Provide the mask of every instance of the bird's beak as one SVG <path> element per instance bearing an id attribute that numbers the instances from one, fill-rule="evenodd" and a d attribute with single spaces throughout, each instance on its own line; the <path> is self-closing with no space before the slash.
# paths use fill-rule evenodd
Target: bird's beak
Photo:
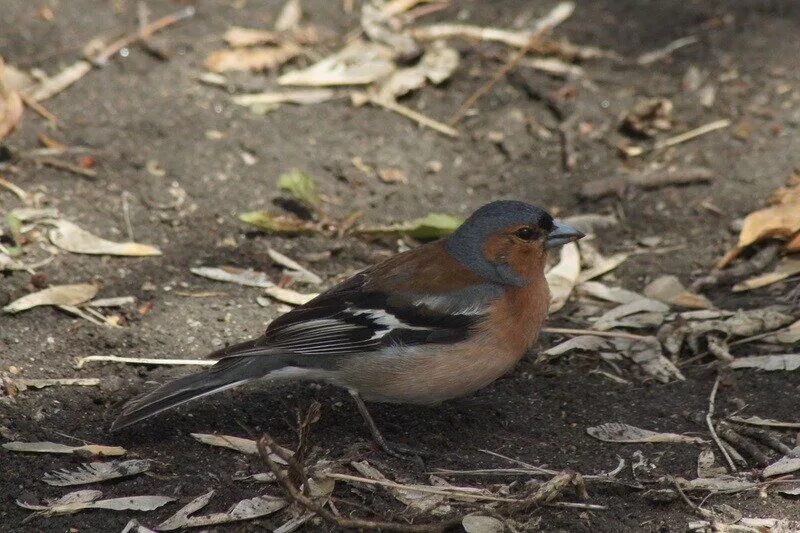
<path id="1" fill-rule="evenodd" d="M 558 220 L 554 220 L 554 227 L 548 235 L 545 241 L 545 248 L 550 249 L 558 247 L 570 242 L 576 241 L 586 236 L 584 233 Z"/>

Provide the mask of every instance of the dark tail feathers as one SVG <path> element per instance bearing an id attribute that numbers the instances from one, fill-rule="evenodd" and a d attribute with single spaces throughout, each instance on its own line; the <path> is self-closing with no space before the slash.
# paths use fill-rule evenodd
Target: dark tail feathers
<path id="1" fill-rule="evenodd" d="M 166 383 L 152 391 L 136 398 L 127 403 L 118 417 L 111 426 L 112 431 L 131 425 L 156 414 L 194 399 L 213 394 L 247 381 L 265 376 L 270 372 L 286 366 L 286 362 L 280 355 L 264 353 L 263 349 L 251 355 L 233 356 L 222 359 L 206 371 L 186 376 Z"/>

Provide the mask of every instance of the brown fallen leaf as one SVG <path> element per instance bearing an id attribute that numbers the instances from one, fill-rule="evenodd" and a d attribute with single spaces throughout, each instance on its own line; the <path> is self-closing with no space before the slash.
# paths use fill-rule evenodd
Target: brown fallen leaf
<path id="1" fill-rule="evenodd" d="M 643 291 L 646 296 L 674 306 L 682 307 L 692 309 L 705 309 L 712 308 L 713 304 L 705 296 L 692 292 L 685 288 L 678 278 L 672 275 L 665 275 L 657 278 L 647 285 Z"/>
<path id="2" fill-rule="evenodd" d="M 286 288 L 276 286 L 273 286 L 265 288 L 264 293 L 268 296 L 280 302 L 296 306 L 303 305 L 307 303 L 318 296 L 318 293 L 310 293 L 306 294 Z"/>
<path id="3" fill-rule="evenodd" d="M 56 486 L 69 486 L 93 483 L 113 479 L 132 476 L 149 470 L 152 464 L 151 460 L 129 460 L 125 461 L 95 462 L 84 464 L 73 470 L 64 469 L 44 474 L 43 481 L 49 485 Z"/>
<path id="4" fill-rule="evenodd" d="M 280 32 L 258 29 L 253 29 L 234 26 L 228 29 L 223 36 L 224 41 L 230 46 L 235 48 L 262 45 L 274 45 L 278 44 L 284 39 Z"/>
<path id="5" fill-rule="evenodd" d="M 266 288 L 274 285 L 265 273 L 252 270 L 228 266 L 221 267 L 198 267 L 190 268 L 191 272 L 196 275 L 217 281 L 235 283 L 240 285 L 247 286 Z"/>
<path id="6" fill-rule="evenodd" d="M 23 105 L 22 100 L 18 92 L 6 81 L 5 66 L 2 57 L 0 57 L 0 141 L 11 133 L 20 121 L 23 113 Z"/>
<path id="7" fill-rule="evenodd" d="M 293 44 L 285 43 L 278 46 L 268 47 L 264 46 L 218 50 L 211 53 L 204 62 L 204 67 L 211 72 L 219 73 L 227 71 L 247 71 L 258 72 L 276 69 L 298 56 L 300 52 L 300 48 Z"/>
<path id="8" fill-rule="evenodd" d="M 50 442 L 23 442 L 13 441 L 13 442 L 2 443 L 2 447 L 13 452 L 36 453 L 72 454 L 84 456 L 122 456 L 127 452 L 124 448 L 116 446 L 93 445 L 71 446 Z"/>
<path id="9" fill-rule="evenodd" d="M 50 230 L 48 235 L 51 242 L 56 246 L 64 250 L 74 253 L 96 255 L 108 255 L 138 257 L 162 255 L 161 251 L 154 246 L 132 242 L 118 243 L 101 238 L 81 228 L 75 224 L 66 220 L 61 219 L 56 222 L 56 227 Z"/>
<path id="10" fill-rule="evenodd" d="M 800 274 L 800 258 L 783 257 L 772 272 L 749 278 L 733 286 L 733 292 L 738 292 L 750 290 L 766 286 L 778 282 L 795 275 Z"/>
<path id="11" fill-rule="evenodd" d="M 601 425 L 587 428 L 587 433 L 591 436 L 599 440 L 607 442 L 632 443 L 683 443 L 685 444 L 704 443 L 707 441 L 698 437 L 693 437 L 672 433 L 661 433 L 643 429 L 622 423 L 606 423 Z"/>
<path id="12" fill-rule="evenodd" d="M 48 305 L 59 306 L 72 306 L 81 304 L 90 300 L 98 293 L 98 286 L 91 284 L 76 284 L 74 285 L 67 285 L 53 286 L 38 292 L 29 294 L 18 299 L 5 306 L 2 310 L 8 313 L 15 313 L 29 309 L 38 306 Z"/>

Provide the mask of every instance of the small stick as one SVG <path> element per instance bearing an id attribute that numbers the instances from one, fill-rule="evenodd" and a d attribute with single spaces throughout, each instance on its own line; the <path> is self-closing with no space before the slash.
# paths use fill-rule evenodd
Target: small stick
<path id="1" fill-rule="evenodd" d="M 442 487 L 436 487 L 424 485 L 410 485 L 393 482 L 388 480 L 384 480 L 368 478 L 346 474 L 334 473 L 329 473 L 325 475 L 333 479 L 382 486 L 390 488 L 440 495 L 466 497 L 484 501 L 509 502 L 511 503 L 521 501 L 516 499 L 501 497 L 485 494 L 482 489 L 467 487 L 454 487 L 450 488 Z"/>
<path id="2" fill-rule="evenodd" d="M 762 468 L 773 462 L 762 452 L 758 448 L 754 442 L 738 433 L 729 425 L 724 422 L 717 423 L 717 430 L 721 438 L 728 442 L 731 446 L 735 447 L 746 455 L 750 456 Z"/>
<path id="3" fill-rule="evenodd" d="M 76 359 L 75 368 L 80 370 L 87 362 L 100 361 L 115 362 L 129 364 L 160 365 L 183 365 L 206 366 L 212 366 L 218 362 L 214 360 L 196 359 L 168 359 L 146 358 L 120 357 L 116 356 L 88 356 Z"/>
<path id="4" fill-rule="evenodd" d="M 46 157 L 42 158 L 34 158 L 33 160 L 47 166 L 67 171 L 79 175 L 92 179 L 97 179 L 98 174 L 95 170 L 81 167 L 65 161 L 58 159 Z"/>
<path id="5" fill-rule="evenodd" d="M 0 186 L 5 188 L 17 196 L 23 203 L 27 203 L 28 199 L 28 194 L 21 188 L 15 184 L 1 177 L 0 178 Z"/>
<path id="6" fill-rule="evenodd" d="M 457 130 L 447 125 L 396 102 L 374 96 L 368 96 L 368 101 L 373 104 L 397 113 L 416 122 L 421 125 L 425 126 L 450 137 L 456 138 L 460 135 Z"/>
<path id="7" fill-rule="evenodd" d="M 56 127 L 59 125 L 59 121 L 56 116 L 49 111 L 41 104 L 24 93 L 19 93 L 20 97 L 24 104 L 42 117 L 49 121 L 52 125 Z"/>
<path id="8" fill-rule="evenodd" d="M 716 397 L 720 382 L 720 378 L 718 375 L 711 391 L 709 401 L 708 411 L 705 418 L 708 429 L 713 439 L 721 451 L 732 471 L 736 473 L 737 469 L 733 461 L 726 448 L 721 441 L 714 428 L 713 420 L 712 418 L 714 414 Z"/>
<path id="9" fill-rule="evenodd" d="M 150 23 L 133 32 L 127 34 L 113 42 L 89 60 L 96 66 L 101 67 L 105 65 L 111 57 L 122 49 L 140 40 L 145 40 L 153 34 L 174 24 L 180 21 L 194 16 L 196 10 L 192 5 L 187 7 L 176 12 L 165 16 Z"/>
<path id="10" fill-rule="evenodd" d="M 416 525 L 358 519 L 350 519 L 335 515 L 301 492 L 291 481 L 288 476 L 270 456 L 270 451 L 288 462 L 287 458 L 291 459 L 279 446 L 275 446 L 274 440 L 266 433 L 257 443 L 259 454 L 275 476 L 289 499 L 293 500 L 309 511 L 318 515 L 327 522 L 340 528 L 348 530 L 373 530 L 392 531 L 404 533 L 423 533 L 444 531 L 450 524 Z"/>
<path id="11" fill-rule="evenodd" d="M 602 337 L 621 338 L 638 341 L 647 339 L 649 337 L 624 332 L 612 331 L 598 331 L 587 329 L 566 328 L 548 327 L 543 327 L 540 331 L 544 333 L 567 335 L 573 335 L 577 336 L 582 335 L 590 335 Z"/>
<path id="12" fill-rule="evenodd" d="M 500 69 L 495 72 L 491 79 L 467 97 L 448 122 L 449 126 L 455 126 L 478 100 L 492 89 L 496 83 L 514 69 L 534 45 L 542 34 L 569 18 L 574 11 L 575 5 L 570 2 L 561 2 L 552 9 L 542 20 L 538 21 L 536 29 L 530 34 L 522 47 L 514 54 L 508 60 Z"/>
<path id="13" fill-rule="evenodd" d="M 743 425 L 732 426 L 737 433 L 744 435 L 760 442 L 774 450 L 784 455 L 788 455 L 792 453 L 792 448 L 786 445 L 772 434 L 765 430 Z"/>
<path id="14" fill-rule="evenodd" d="M 655 151 L 677 145 L 714 131 L 720 129 L 728 127 L 732 122 L 727 119 L 720 119 L 672 137 L 656 142 L 651 147 L 634 146 L 623 148 L 624 154 L 629 157 L 636 157 L 650 151 Z"/>

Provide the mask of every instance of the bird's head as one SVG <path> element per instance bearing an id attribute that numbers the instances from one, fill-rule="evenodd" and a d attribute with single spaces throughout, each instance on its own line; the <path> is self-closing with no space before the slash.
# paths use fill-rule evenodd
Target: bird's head
<path id="1" fill-rule="evenodd" d="M 448 252 L 465 267 L 487 280 L 504 285 L 523 286 L 543 273 L 547 251 L 551 249 L 584 237 L 583 233 L 555 219 L 542 208 L 519 201 L 496 201 L 485 205 L 476 211 L 452 234 L 445 240 L 444 245 Z"/>

